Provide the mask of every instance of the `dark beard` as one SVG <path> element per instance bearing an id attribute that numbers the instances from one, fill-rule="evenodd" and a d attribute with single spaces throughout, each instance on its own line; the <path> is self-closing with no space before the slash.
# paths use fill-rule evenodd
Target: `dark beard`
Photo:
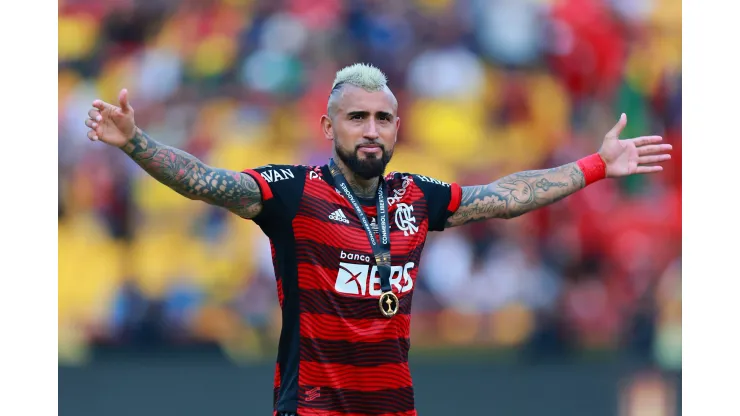
<path id="1" fill-rule="evenodd" d="M 379 159 L 373 156 L 367 157 L 363 160 L 358 159 L 358 148 L 355 148 L 354 152 L 346 152 L 340 148 L 335 138 L 335 151 L 340 160 L 354 173 L 363 179 L 367 180 L 379 177 L 383 175 L 386 167 L 392 156 L 392 152 L 387 152 L 383 146 L 381 146 L 382 154 L 382 158 Z"/>

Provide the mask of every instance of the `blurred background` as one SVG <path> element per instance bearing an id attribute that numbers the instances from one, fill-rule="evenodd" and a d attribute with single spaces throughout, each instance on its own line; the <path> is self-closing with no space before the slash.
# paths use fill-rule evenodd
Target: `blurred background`
<path id="1" fill-rule="evenodd" d="M 218 208 L 187 200 L 152 179 L 117 149 L 88 141 L 83 122 L 94 98 L 115 102 L 120 88 L 128 88 L 138 124 L 158 141 L 186 150 L 211 165 L 238 170 L 270 163 L 324 164 L 332 149 L 318 128 L 336 70 L 356 62 L 371 63 L 384 71 L 400 103 L 401 131 L 390 170 L 419 173 L 463 185 L 486 183 L 515 171 L 553 167 L 593 153 L 623 111 L 629 116 L 623 137 L 658 134 L 675 147 L 663 173 L 601 182 L 554 205 L 513 220 L 490 221 L 430 234 L 415 288 L 411 360 L 420 415 L 464 414 L 680 415 L 681 339 L 681 4 L 679 0 L 185 0 L 59 0 L 59 202 L 59 411 L 64 415 L 121 414 L 269 414 L 280 317 L 268 242 L 257 226 Z"/>

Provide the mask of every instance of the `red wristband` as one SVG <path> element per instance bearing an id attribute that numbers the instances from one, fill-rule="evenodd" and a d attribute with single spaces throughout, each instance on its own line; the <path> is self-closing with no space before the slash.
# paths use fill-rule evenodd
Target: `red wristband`
<path id="1" fill-rule="evenodd" d="M 586 186 L 590 184 L 605 178 L 606 176 L 606 165 L 605 163 L 598 153 L 594 153 L 577 161 L 577 164 L 584 174 Z"/>

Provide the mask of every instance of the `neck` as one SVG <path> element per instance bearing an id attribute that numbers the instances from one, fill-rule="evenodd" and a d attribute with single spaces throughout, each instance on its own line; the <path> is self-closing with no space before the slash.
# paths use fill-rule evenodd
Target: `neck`
<path id="1" fill-rule="evenodd" d="M 360 177 L 350 170 L 340 158 L 335 155 L 334 160 L 345 178 L 348 184 L 357 197 L 371 199 L 375 197 L 378 185 L 378 178 L 366 179 Z"/>

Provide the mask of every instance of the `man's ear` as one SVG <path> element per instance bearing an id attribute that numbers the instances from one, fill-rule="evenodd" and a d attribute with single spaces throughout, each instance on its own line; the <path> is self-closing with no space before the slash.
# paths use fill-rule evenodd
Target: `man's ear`
<path id="1" fill-rule="evenodd" d="M 331 120 L 329 116 L 327 115 L 322 115 L 320 122 L 321 126 L 321 128 L 327 140 L 333 140 L 334 135 L 333 132 L 333 125 Z"/>

